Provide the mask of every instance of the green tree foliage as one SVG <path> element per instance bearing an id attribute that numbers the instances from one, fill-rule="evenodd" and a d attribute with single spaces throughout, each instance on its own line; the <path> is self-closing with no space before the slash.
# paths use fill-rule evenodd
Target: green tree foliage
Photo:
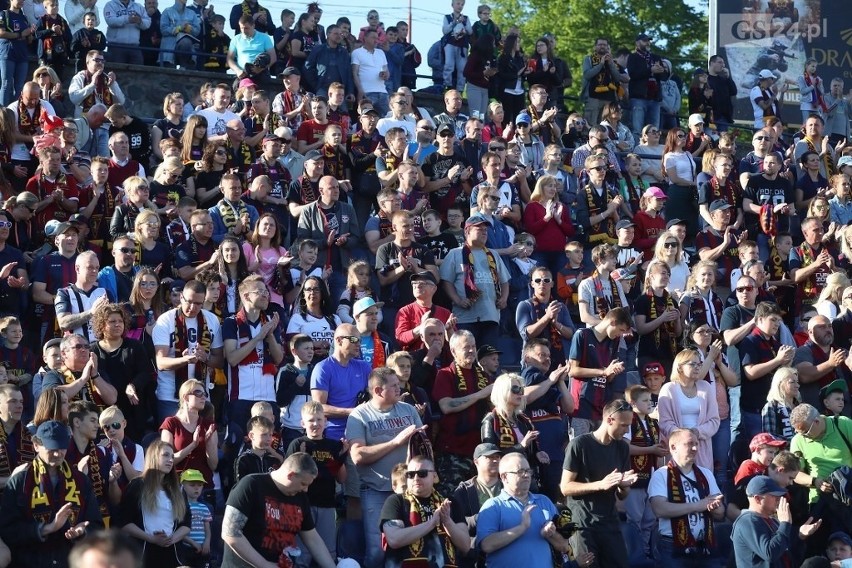
<path id="1" fill-rule="evenodd" d="M 642 31 L 654 38 L 652 49 L 672 61 L 676 69 L 688 84 L 692 69 L 698 66 L 706 66 L 708 26 L 707 14 L 681 0 L 606 0 L 494 0 L 488 3 L 493 7 L 493 17 L 506 36 L 514 25 L 520 30 L 524 54 L 532 54 L 536 39 L 549 32 L 557 38 L 557 55 L 566 61 L 574 77 L 574 84 L 567 92 L 578 96 L 581 83 L 582 58 L 591 53 L 596 37 L 607 37 L 614 53 L 620 46 L 633 50 L 636 35 Z"/>

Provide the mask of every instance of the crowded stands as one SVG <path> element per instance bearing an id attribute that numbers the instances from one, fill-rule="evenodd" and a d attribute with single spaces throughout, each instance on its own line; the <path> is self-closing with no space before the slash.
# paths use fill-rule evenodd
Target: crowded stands
<path id="1" fill-rule="evenodd" d="M 810 59 L 800 80 L 801 116 L 781 117 L 784 84 L 767 68 L 750 77 L 753 120 L 734 122 L 733 99 L 743 84 L 716 54 L 685 83 L 644 32 L 627 48 L 598 37 L 577 70 L 557 56 L 555 35 L 521 39 L 517 28 L 499 29 L 488 6 L 453 0 L 435 46 L 413 46 L 406 21 L 386 26 L 372 9 L 363 22 L 329 18 L 317 3 L 274 15 L 255 0 L 245 0 L 220 15 L 204 0 L 158 9 L 157 2 L 67 0 L 60 16 L 58 0 L 12 0 L 0 19 L 0 371 L 0 567 L 405 567 L 852 566 L 852 400 L 852 144 L 847 149 L 852 103 L 842 78 L 821 78 Z M 108 62 L 222 74 L 196 92 L 164 92 L 161 114 L 136 117 L 120 71 L 109 70 Z M 580 98 L 565 96 L 578 76 Z M 428 64 L 434 85 L 421 87 Z"/>

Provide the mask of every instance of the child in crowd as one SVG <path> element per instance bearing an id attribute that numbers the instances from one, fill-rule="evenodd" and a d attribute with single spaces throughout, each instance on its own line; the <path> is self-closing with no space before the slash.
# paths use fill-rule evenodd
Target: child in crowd
<path id="1" fill-rule="evenodd" d="M 640 200 L 647 188 L 647 184 L 642 178 L 643 163 L 637 154 L 630 153 L 625 156 L 624 161 L 625 169 L 623 172 L 623 177 L 620 181 L 619 186 L 620 193 L 634 215 L 641 210 L 640 204 Z"/>
<path id="2" fill-rule="evenodd" d="M 472 24 L 472 33 L 474 40 L 487 35 L 493 36 L 495 41 L 495 46 L 500 46 L 502 39 L 502 35 L 500 30 L 496 23 L 491 18 L 491 7 L 485 4 L 481 4 L 477 9 L 478 20 Z"/>
<path id="3" fill-rule="evenodd" d="M 782 318 L 784 322 L 790 329 L 794 329 L 794 313 L 796 289 L 795 281 L 789 278 L 789 253 L 793 246 L 793 240 L 791 234 L 787 232 L 779 232 L 770 242 L 770 254 L 765 266 L 767 274 L 767 284 L 773 292 L 776 302 L 782 310 Z"/>
<path id="4" fill-rule="evenodd" d="M 361 260 L 351 262 L 347 270 L 347 286 L 342 295 L 337 309 L 337 313 L 342 323 L 355 323 L 352 314 L 352 307 L 355 302 L 366 297 L 371 297 L 377 300 L 379 298 L 373 292 L 370 286 L 372 274 L 368 262 Z M 380 325 L 382 321 L 382 313 L 380 309 L 378 316 L 378 321 Z"/>
<path id="5" fill-rule="evenodd" d="M 424 425 L 432 422 L 432 418 L 429 398 L 424 389 L 420 387 L 412 385 L 410 381 L 413 360 L 410 354 L 406 351 L 396 351 L 387 358 L 387 366 L 395 371 L 400 383 L 400 400 L 416 407 Z"/>
<path id="6" fill-rule="evenodd" d="M 406 480 L 407 464 L 403 463 L 399 463 L 392 468 L 391 473 L 392 491 L 397 494 L 403 494 L 406 489 Z"/>
<path id="7" fill-rule="evenodd" d="M 311 365 L 314 355 L 314 346 L 312 338 L 304 334 L 296 334 L 290 339 L 289 348 L 293 358 L 293 362 L 285 364 L 279 371 L 276 378 L 276 392 L 277 402 L 280 407 L 280 415 L 282 446 L 286 450 L 292 440 L 305 435 L 305 431 L 301 424 L 301 411 L 304 405 L 311 400 L 310 383 Z"/>
<path id="8" fill-rule="evenodd" d="M 59 0 L 44 0 L 45 15 L 37 21 L 37 25 L 35 35 L 38 39 L 38 55 L 40 64 L 48 66 L 54 70 L 61 80 L 64 74 L 64 67 L 69 61 L 72 39 L 71 29 L 68 23 L 62 16 L 58 14 L 59 6 Z"/>
<path id="9" fill-rule="evenodd" d="M 37 370 L 38 363 L 34 354 L 29 348 L 22 344 L 24 334 L 20 320 L 12 315 L 0 319 L 0 359 L 5 365 L 2 372 L 8 376 L 8 381 L 21 387 L 24 394 L 25 404 L 31 399 L 28 392 L 30 388 L 22 388 L 31 382 Z"/>
<path id="10" fill-rule="evenodd" d="M 465 220 L 464 212 L 458 207 L 448 207 L 446 214 L 447 229 L 443 233 L 456 239 L 457 245 L 455 246 L 464 246 L 464 230 L 462 225 Z"/>
<path id="11" fill-rule="evenodd" d="M 441 232 L 442 223 L 440 213 L 433 209 L 428 209 L 422 213 L 421 217 L 423 228 L 425 235 L 417 239 L 418 243 L 423 245 L 430 249 L 435 257 L 436 265 L 440 267 L 444 258 L 450 250 L 459 246 L 458 242 L 455 236 L 446 232 Z"/>
<path id="12" fill-rule="evenodd" d="M 736 283 L 743 274 L 741 267 L 751 260 L 755 260 L 759 259 L 759 251 L 757 243 L 752 240 L 745 240 L 738 245 L 738 255 L 740 263 L 740 267 L 736 268 L 731 271 L 730 282 L 730 289 L 732 290 L 736 288 Z M 720 285 L 724 285 L 723 281 Z"/>
<path id="13" fill-rule="evenodd" d="M 96 28 L 98 22 L 98 18 L 96 12 L 87 12 L 83 18 L 83 27 L 73 34 L 71 41 L 70 52 L 70 57 L 75 61 L 75 72 L 79 72 L 85 68 L 85 63 L 86 55 L 89 51 L 94 50 L 103 52 L 106 48 L 106 38 L 104 34 Z"/>
<path id="14" fill-rule="evenodd" d="M 179 199 L 176 206 L 177 217 L 166 226 L 166 233 L 170 245 L 173 250 L 188 240 L 191 233 L 190 226 L 190 219 L 193 213 L 198 207 L 197 201 L 190 196 L 184 196 Z"/>
<path id="15" fill-rule="evenodd" d="M 642 285 L 638 277 L 639 267 L 643 258 L 643 253 L 633 248 L 633 242 L 635 235 L 635 225 L 631 220 L 623 219 L 616 224 L 617 240 L 616 249 L 617 253 L 616 262 L 617 273 L 621 273 L 620 282 L 626 297 L 631 301 L 635 300 L 642 292 Z"/>
<path id="16" fill-rule="evenodd" d="M 556 291 L 558 296 L 565 304 L 568 309 L 573 321 L 581 322 L 580 317 L 578 298 L 578 288 L 581 281 L 591 275 L 593 269 L 589 268 L 584 259 L 584 247 L 579 241 L 572 241 L 565 245 L 566 263 L 556 276 Z"/>
<path id="17" fill-rule="evenodd" d="M 313 276 L 320 277 L 327 280 L 328 275 L 323 270 L 322 266 L 317 263 L 319 248 L 315 241 L 309 239 L 305 239 L 298 243 L 298 252 L 296 261 L 290 263 L 290 267 L 291 279 L 295 288 L 299 289 L 306 278 Z"/>
<path id="18" fill-rule="evenodd" d="M 278 419 L 275 415 L 275 411 L 273 407 L 269 402 L 263 401 L 258 401 L 250 408 L 250 417 L 261 416 L 265 418 L 271 422 L 273 429 L 272 428 L 270 447 L 272 452 L 277 455 L 280 462 L 283 462 L 287 446 L 282 443 L 281 436 L 280 427 Z M 248 437 L 245 442 L 249 442 Z"/>
<path id="19" fill-rule="evenodd" d="M 317 531 L 328 547 L 332 558 L 336 558 L 336 491 L 335 482 L 343 484 L 346 479 L 345 455 L 348 451 L 350 444 L 346 441 L 334 440 L 323 437 L 327 422 L 321 403 L 310 401 L 301 408 L 302 424 L 307 434 L 292 441 L 287 451 L 287 457 L 298 452 L 307 452 L 314 460 L 318 469 L 317 476 L 308 488 L 307 492 Z M 305 545 L 301 545 L 303 557 L 308 554 Z M 310 565 L 309 559 L 305 565 Z"/>
<path id="20" fill-rule="evenodd" d="M 234 466 L 235 483 L 247 475 L 255 473 L 269 473 L 278 467 L 283 461 L 283 457 L 271 449 L 272 436 L 274 428 L 272 421 L 261 415 L 251 417 L 247 424 L 248 437 L 250 441 L 250 447 L 243 452 L 235 461 Z"/>
<path id="21" fill-rule="evenodd" d="M 834 567 L 838 562 L 841 568 L 848 568 L 852 567 L 852 539 L 846 532 L 838 531 L 831 534 L 828 541 L 826 551 L 826 556 Z"/>
<path id="22" fill-rule="evenodd" d="M 660 390 L 663 384 L 666 380 L 666 374 L 662 365 L 658 362 L 650 362 L 645 364 L 642 370 L 642 380 L 644 385 L 649 389 L 651 402 L 650 410 L 648 414 L 655 419 L 659 418 L 657 409 Z"/>
<path id="23" fill-rule="evenodd" d="M 204 488 L 205 481 L 202 473 L 195 469 L 188 469 L 181 473 L 180 480 L 189 504 L 191 519 L 190 533 L 182 539 L 181 559 L 182 563 L 193 568 L 201 568 L 208 564 L 210 559 L 212 534 L 211 525 L 213 519 L 211 511 L 207 505 L 199 501 Z"/>
<path id="24" fill-rule="evenodd" d="M 824 410 L 823 414 L 830 417 L 836 417 L 842 415 L 845 405 L 845 397 L 848 393 L 848 388 L 844 379 L 837 379 L 820 389 L 820 400 Z"/>
<path id="25" fill-rule="evenodd" d="M 625 391 L 626 400 L 631 404 L 633 415 L 629 437 L 624 437 L 629 441 L 631 468 L 638 476 L 638 480 L 633 485 L 624 505 L 628 522 L 640 534 L 646 556 L 651 557 L 651 537 L 656 524 L 656 518 L 651 508 L 647 491 L 651 475 L 655 469 L 661 465 L 662 458 L 668 454 L 667 447 L 661 437 L 658 421 L 649 416 L 651 409 L 651 393 L 648 387 L 643 385 L 633 385 Z"/>
<path id="26" fill-rule="evenodd" d="M 754 475 L 765 475 L 769 466 L 779 451 L 786 446 L 787 442 L 768 433 L 761 433 L 754 436 L 749 445 L 749 450 L 752 452 L 750 458 L 742 462 L 739 467 L 734 478 L 734 484 L 738 489 L 741 485 L 744 490 L 748 482 Z"/>
<path id="27" fill-rule="evenodd" d="M 206 71 L 223 72 L 227 70 L 226 56 L 230 45 L 231 39 L 224 31 L 225 21 L 225 17 L 219 14 L 215 14 L 211 20 L 211 27 L 202 41 L 202 51 L 210 55 L 203 59 L 202 69 Z"/>

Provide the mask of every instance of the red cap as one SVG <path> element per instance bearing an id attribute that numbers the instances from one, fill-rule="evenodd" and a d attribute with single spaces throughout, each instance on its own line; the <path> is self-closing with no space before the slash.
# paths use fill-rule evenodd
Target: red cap
<path id="1" fill-rule="evenodd" d="M 762 446 L 768 446 L 780 448 L 786 446 L 786 441 L 778 438 L 768 433 L 760 433 L 753 437 L 749 445 L 750 452 L 758 451 Z"/>
<path id="2" fill-rule="evenodd" d="M 665 377 L 666 373 L 661 363 L 657 362 L 649 362 L 643 367 L 642 372 L 643 377 L 650 375 L 659 375 Z"/>

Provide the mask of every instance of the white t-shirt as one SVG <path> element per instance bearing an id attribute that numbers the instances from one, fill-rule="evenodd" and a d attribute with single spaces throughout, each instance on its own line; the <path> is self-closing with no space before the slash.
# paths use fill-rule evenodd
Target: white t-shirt
<path id="1" fill-rule="evenodd" d="M 326 318 L 317 318 L 309 313 L 303 316 L 296 310 L 291 317 L 286 331 L 287 335 L 299 333 L 305 334 L 309 336 L 316 342 L 325 341 L 330 345 L 329 355 L 333 351 L 334 343 L 334 330 L 337 326 L 341 325 L 340 318 L 336 315 L 333 316 L 336 325 L 332 328 Z"/>
<path id="2" fill-rule="evenodd" d="M 683 428 L 695 428 L 698 423 L 698 419 L 700 412 L 701 400 L 697 395 L 691 398 L 685 395 L 680 387 L 673 389 L 677 396 L 680 409 L 680 415 Z"/>
<path id="3" fill-rule="evenodd" d="M 390 117 L 382 118 L 377 122 L 376 128 L 380 135 L 385 136 L 388 130 L 394 127 L 402 128 L 406 133 L 406 139 L 408 142 L 412 142 L 416 140 L 416 122 L 412 118 L 408 118 L 409 115 L 401 121 Z"/>
<path id="4" fill-rule="evenodd" d="M 207 121 L 207 137 L 218 136 L 226 135 L 226 123 L 232 120 L 241 118 L 237 114 L 228 109 L 220 113 L 211 108 L 208 108 L 195 113 L 204 117 Z"/>
<path id="5" fill-rule="evenodd" d="M 22 143 L 15 143 L 11 150 L 11 159 L 27 161 L 31 159 L 32 157 L 26 145 Z M 52 116 L 55 116 L 55 111 L 51 104 L 46 100 L 40 100 L 41 110 Z M 6 107 L 14 113 L 16 122 L 19 118 L 18 111 L 18 100 L 15 100 Z M 38 122 L 39 118 L 40 117 L 36 116 L 30 118 Z"/>
<path id="6" fill-rule="evenodd" d="M 663 467 L 654 471 L 649 482 L 648 493 L 649 500 L 657 496 L 668 500 L 668 467 Z M 695 483 L 696 475 L 694 471 L 687 475 L 682 474 L 684 494 L 687 502 L 693 503 L 701 500 Z M 702 513 L 691 513 L 688 518 L 691 531 L 696 540 L 704 539 L 704 525 Z M 699 468 L 708 483 L 710 496 L 721 493 L 716 482 L 712 471 L 698 466 L 692 466 Z M 658 521 L 660 536 L 672 537 L 671 519 L 660 517 Z"/>
<path id="7" fill-rule="evenodd" d="M 695 163 L 691 155 L 686 152 L 670 152 L 664 155 L 663 161 L 666 168 L 667 172 L 672 172 L 681 179 L 695 183 L 695 177 L 697 173 Z"/>
<path id="8" fill-rule="evenodd" d="M 168 535 L 174 533 L 174 521 L 171 501 L 169 499 L 164 490 L 160 489 L 157 495 L 157 508 L 154 512 L 142 508 L 144 531 L 148 534 L 153 534 L 157 532 L 163 532 Z"/>
<path id="9" fill-rule="evenodd" d="M 751 89 L 749 95 L 749 99 L 753 108 L 754 118 L 754 128 L 759 129 L 764 127 L 764 109 L 757 104 L 756 99 L 765 99 L 764 92 L 758 84 Z"/>
<path id="10" fill-rule="evenodd" d="M 351 53 L 351 64 L 359 66 L 358 75 L 364 93 L 387 92 L 384 80 L 379 78 L 379 74 L 383 69 L 387 69 L 388 64 L 384 51 L 377 48 L 371 53 L 362 46 Z"/>
<path id="11" fill-rule="evenodd" d="M 179 357 L 174 348 L 175 334 L 175 324 L 177 309 L 172 309 L 160 316 L 155 324 L 152 334 L 152 339 L 155 347 L 168 346 L 167 357 Z M 175 391 L 175 370 L 158 370 L 156 396 L 158 400 L 176 402 Z M 222 348 L 223 342 L 218 318 L 212 313 L 206 310 L 200 310 L 205 319 L 206 325 L 212 336 L 211 349 Z M 190 349 L 197 347 L 197 336 L 196 319 L 187 319 L 187 344 Z M 195 377 L 195 364 L 188 364 L 188 377 Z"/>

